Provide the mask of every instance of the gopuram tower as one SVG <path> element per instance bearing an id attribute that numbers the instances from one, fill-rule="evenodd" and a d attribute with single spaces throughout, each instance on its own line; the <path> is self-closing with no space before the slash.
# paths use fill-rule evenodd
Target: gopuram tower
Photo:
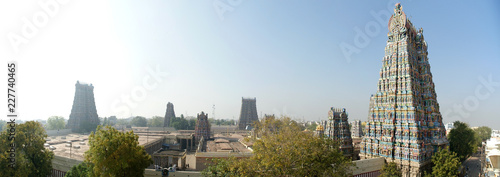
<path id="1" fill-rule="evenodd" d="M 75 93 L 74 100 L 70 116 L 68 121 L 67 128 L 73 129 L 72 132 L 84 132 L 95 131 L 95 130 L 99 124 L 99 120 L 96 109 L 93 90 L 94 88 L 92 84 L 88 84 L 80 83 L 78 80 L 75 86 Z"/>
<path id="2" fill-rule="evenodd" d="M 256 107 L 256 98 L 251 99 L 249 98 L 242 98 L 242 104 L 239 121 L 239 125 L 238 129 L 241 130 L 245 130 L 247 126 L 251 126 L 254 121 L 258 121 L 258 117 Z"/>
<path id="3" fill-rule="evenodd" d="M 404 176 L 418 177 L 424 175 L 423 171 L 428 171 L 431 167 L 431 156 L 439 149 L 448 145 L 440 112 L 428 59 L 427 44 L 424 39 L 422 28 L 417 30 L 407 18 L 398 2 L 389 21 L 388 41 L 386 46 L 376 93 L 371 98 L 374 104 L 370 104 L 369 119 L 365 129 L 366 133 L 360 145 L 360 158 L 364 159 L 376 157 L 385 157 L 387 162 L 396 162 L 401 168 Z"/>
<path id="4" fill-rule="evenodd" d="M 205 114 L 202 110 L 201 114 L 198 114 L 195 128 L 195 142 L 198 143 L 203 137 L 204 141 L 207 141 L 207 139 L 210 139 L 211 127 L 211 126 L 208 120 L 208 114 Z"/>
<path id="5" fill-rule="evenodd" d="M 328 115 L 328 120 L 327 125 L 326 125 L 324 134 L 329 138 L 331 138 L 339 142 L 340 147 L 339 147 L 341 151 L 342 151 L 344 156 L 347 156 L 352 158 L 353 154 L 353 148 L 352 141 L 351 132 L 349 128 L 348 117 L 348 115 L 345 108 L 339 109 L 341 108 L 335 108 L 333 107 L 329 110 Z"/>
<path id="6" fill-rule="evenodd" d="M 170 122 L 171 124 L 171 120 L 175 118 L 175 116 L 174 107 L 172 103 L 168 102 L 167 105 L 166 113 L 164 119 L 164 127 L 171 127 Z"/>

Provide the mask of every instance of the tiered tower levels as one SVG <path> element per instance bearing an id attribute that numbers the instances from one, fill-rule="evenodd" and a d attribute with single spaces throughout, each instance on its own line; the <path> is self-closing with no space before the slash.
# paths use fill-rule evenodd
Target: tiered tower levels
<path id="1" fill-rule="evenodd" d="M 202 114 L 198 114 L 195 128 L 195 142 L 198 143 L 203 136 L 203 139 L 206 140 L 210 139 L 210 136 L 211 126 L 208 120 L 208 114 L 206 114 L 203 112 L 200 113 Z"/>
<path id="2" fill-rule="evenodd" d="M 170 122 L 171 124 L 171 121 L 175 118 L 174 105 L 172 103 L 168 102 L 167 105 L 166 111 L 164 119 L 164 127 L 171 127 Z"/>
<path id="3" fill-rule="evenodd" d="M 256 98 L 242 98 L 242 105 L 240 114 L 238 130 L 245 130 L 247 126 L 252 126 L 252 125 L 255 121 L 259 121 L 258 118 L 256 107 Z"/>
<path id="4" fill-rule="evenodd" d="M 94 131 L 99 124 L 99 120 L 97 112 L 95 103 L 93 89 L 94 91 L 94 87 L 92 84 L 80 83 L 78 80 L 75 86 L 75 94 L 70 116 L 68 121 L 67 128 L 71 128 L 73 132 L 85 132 Z"/>
<path id="5" fill-rule="evenodd" d="M 398 2 L 389 21 L 388 41 L 386 46 L 376 94 L 372 95 L 369 113 L 369 120 L 365 129 L 366 133 L 361 143 L 360 156 L 363 159 L 380 156 L 384 157 L 389 161 L 393 161 L 401 165 L 404 176 L 423 176 L 422 171 L 429 168 L 431 157 L 438 149 L 448 144 L 440 112 L 428 59 L 427 44 L 424 39 L 422 28 L 417 30 L 407 18 Z"/>
<path id="6" fill-rule="evenodd" d="M 328 120 L 327 124 L 325 128 L 325 135 L 328 137 L 338 141 L 340 145 L 340 148 L 344 155 L 347 156 L 352 157 L 353 153 L 353 149 L 351 133 L 349 127 L 348 119 L 348 115 L 346 111 L 346 109 L 334 108 L 333 107 L 329 110 L 328 115 Z"/>

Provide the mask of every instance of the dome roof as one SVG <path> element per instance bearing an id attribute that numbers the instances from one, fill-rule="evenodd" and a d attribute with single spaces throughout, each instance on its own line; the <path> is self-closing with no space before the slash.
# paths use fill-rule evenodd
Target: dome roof
<path id="1" fill-rule="evenodd" d="M 322 125 L 318 125 L 316 128 L 316 131 L 324 131 L 324 127 Z"/>

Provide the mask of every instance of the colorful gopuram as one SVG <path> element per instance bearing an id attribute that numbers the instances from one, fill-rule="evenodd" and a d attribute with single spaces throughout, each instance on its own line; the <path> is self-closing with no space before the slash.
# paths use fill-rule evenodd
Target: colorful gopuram
<path id="1" fill-rule="evenodd" d="M 427 44 L 424 39 L 422 27 L 418 30 L 414 27 L 403 11 L 401 6 L 398 2 L 389 21 L 388 39 L 383 60 L 376 94 L 372 95 L 369 113 L 369 120 L 365 129 L 366 133 L 360 145 L 360 158 L 364 159 L 376 157 L 385 157 L 387 162 L 396 162 L 401 168 L 404 176 L 423 176 L 423 170 L 430 170 L 431 157 L 438 149 L 448 145 L 436 95 L 428 58 Z"/>
<path id="2" fill-rule="evenodd" d="M 353 149 L 351 133 L 349 127 L 348 119 L 348 115 L 345 109 L 335 108 L 333 107 L 329 110 L 328 115 L 328 121 L 325 127 L 324 134 L 328 137 L 333 139 L 339 141 L 340 145 L 340 148 L 344 155 L 347 156 L 352 157 L 353 155 Z"/>

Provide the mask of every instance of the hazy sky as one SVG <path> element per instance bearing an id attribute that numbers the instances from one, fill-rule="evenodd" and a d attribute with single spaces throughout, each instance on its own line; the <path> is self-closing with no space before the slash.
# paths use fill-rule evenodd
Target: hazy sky
<path id="1" fill-rule="evenodd" d="M 239 118 L 242 97 L 256 97 L 258 114 L 288 115 L 296 119 L 315 120 L 326 119 L 329 107 L 345 107 L 351 120 L 366 120 L 370 95 L 376 92 L 378 78 L 387 38 L 387 22 L 396 1 L 337 1 L 231 0 L 183 1 L 179 0 L 145 1 L 76 1 L 39 0 L 35 1 L 1 1 L 0 9 L 0 58 L 18 61 L 18 109 L 21 120 L 44 119 L 54 115 L 69 118 L 77 80 L 93 84 L 97 110 L 100 117 L 116 115 L 120 117 L 165 115 L 167 101 L 173 103 L 177 115 L 183 114 L 193 116 L 202 111 L 208 112 L 211 118 L 214 104 L 216 118 Z M 500 12 L 500 1 L 477 1 L 401 1 L 404 11 L 418 29 L 422 26 L 427 43 L 431 67 L 441 112 L 445 123 L 460 120 L 475 126 L 486 125 L 500 129 Z M 342 47 L 351 49 L 343 52 Z"/>

